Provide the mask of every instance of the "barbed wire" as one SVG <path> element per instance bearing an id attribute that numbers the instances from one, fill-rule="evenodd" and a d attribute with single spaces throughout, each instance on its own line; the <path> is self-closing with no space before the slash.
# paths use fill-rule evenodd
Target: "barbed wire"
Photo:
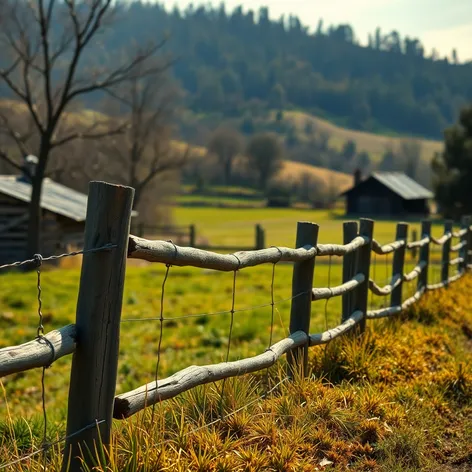
<path id="1" fill-rule="evenodd" d="M 112 249 L 117 247 L 117 245 L 109 243 L 97 248 L 94 248 L 85 250 L 85 249 L 62 254 L 58 255 L 54 255 L 46 257 L 39 255 L 35 255 L 32 259 L 28 259 L 11 263 L 0 265 L 0 269 L 12 268 L 21 267 L 30 264 L 34 264 L 37 268 L 38 262 L 38 256 L 41 257 L 41 262 L 56 260 L 64 258 L 69 257 L 107 250 Z"/>
<path id="2" fill-rule="evenodd" d="M 40 454 L 42 454 L 42 466 L 45 471 L 47 467 L 47 451 L 53 446 L 82 432 L 90 427 L 90 425 L 70 435 L 60 439 L 52 443 L 47 443 L 48 419 L 46 404 L 46 369 L 50 368 L 55 360 L 56 356 L 55 348 L 53 344 L 44 334 L 44 325 L 41 278 L 41 270 L 44 262 L 90 253 L 109 250 L 118 246 L 110 243 L 100 247 L 84 250 L 86 249 L 45 257 L 40 254 L 35 254 L 33 258 L 1 265 L 0 269 L 15 268 L 31 265 L 36 267 L 37 312 L 38 316 L 38 323 L 36 333 L 38 342 L 46 343 L 51 351 L 51 360 L 48 365 L 42 367 L 41 378 L 41 407 L 43 419 L 43 424 L 42 443 L 39 449 L 25 456 L 5 464 L 0 465 L 0 469 L 4 469 L 11 466 Z M 100 423 L 94 423 L 93 425 Z"/>

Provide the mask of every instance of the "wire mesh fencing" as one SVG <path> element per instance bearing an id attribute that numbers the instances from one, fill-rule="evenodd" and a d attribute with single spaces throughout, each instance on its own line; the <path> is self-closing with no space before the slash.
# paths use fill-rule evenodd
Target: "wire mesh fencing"
<path id="1" fill-rule="evenodd" d="M 43 421 L 41 444 L 35 449 L 6 462 L 0 464 L 0 469 L 10 470 L 15 464 L 26 463 L 41 454 L 42 468 L 47 471 L 47 453 L 55 446 L 103 423 L 104 420 L 99 419 L 81 429 L 48 442 L 48 414 L 46 406 L 47 387 L 46 378 L 46 373 L 62 353 L 56 349 L 55 343 L 45 333 L 42 296 L 43 288 L 41 279 L 43 262 L 52 261 L 75 256 L 112 250 L 117 245 L 107 244 L 100 247 L 44 257 L 40 254 L 35 254 L 33 258 L 1 265 L 0 271 L 16 269 L 35 269 L 36 273 L 35 285 L 37 305 L 37 315 L 36 338 L 31 342 L 39 346 L 45 346 L 49 352 L 47 361 L 41 368 L 41 378 L 40 385 L 41 407 Z M 17 370 L 12 366 L 6 365 L 5 358 L 9 357 L 14 360 L 18 357 L 18 352 L 12 348 L 5 348 L 0 350 L 1 354 L 0 361 L 0 366 L 13 371 Z M 34 362 L 34 357 L 30 359 L 23 359 L 27 365 L 20 365 L 19 369 L 30 368 L 28 363 Z M 0 372 L 2 376 L 11 373 L 1 368 Z M 26 353 L 31 357 L 31 349 Z"/>
<path id="2" fill-rule="evenodd" d="M 432 236 L 430 222 L 423 222 L 421 233 L 415 241 L 407 241 L 407 224 L 398 224 L 395 241 L 382 245 L 374 239 L 374 221 L 364 219 L 344 224 L 344 244 L 317 244 L 318 226 L 310 223 L 298 223 L 296 248 L 276 247 L 224 255 L 189 247 L 179 247 L 171 241 L 151 241 L 128 235 L 126 225 L 117 218 L 99 218 L 93 213 L 94 227 L 100 224 L 122 224 L 121 232 L 102 229 L 96 234 L 118 234 L 122 242 L 103 244 L 77 252 L 44 258 L 39 256 L 0 268 L 4 269 L 30 266 L 36 268 L 37 320 L 36 337 L 32 343 L 0 349 L 0 371 L 2 375 L 38 367 L 42 368 L 41 397 L 44 429 L 41 446 L 0 466 L 6 468 L 22 460 L 27 461 L 42 453 L 43 467 L 47 468 L 47 451 L 63 440 L 67 446 L 76 447 L 80 440 L 91 448 L 100 433 L 106 446 L 109 442 L 112 418 L 125 419 L 151 406 L 151 417 L 155 422 L 158 403 L 205 384 L 218 384 L 219 400 L 218 415 L 200 427 L 207 427 L 235 413 L 224 408 L 225 388 L 228 379 L 251 373 L 265 373 L 266 387 L 254 402 L 264 398 L 294 376 L 294 371 L 307 375 L 307 348 L 326 344 L 348 333 L 363 334 L 368 319 L 393 317 L 418 301 L 427 291 L 445 287 L 462 276 L 469 269 L 471 228 L 469 220 L 464 220 L 459 231 L 452 232 L 446 224 L 442 235 Z M 65 328 L 45 334 L 42 295 L 47 288 L 41 283 L 42 265 L 46 260 L 84 254 L 76 324 L 69 329 L 74 342 L 66 345 Z M 212 359 L 213 363 L 176 368 L 166 377 L 162 372 L 162 363 L 166 355 L 165 330 L 176 328 L 172 323 L 201 318 L 220 320 L 225 332 L 219 359 Z M 186 305 L 179 313 L 173 312 L 169 289 L 177 267 L 188 267 L 227 273 L 229 285 L 222 295 L 226 301 L 226 309 L 204 312 Z M 115 396 L 119 352 L 117 339 L 123 327 L 142 322 L 153 333 L 150 347 L 156 353 L 147 383 Z M 127 316 L 121 319 L 125 263 L 126 256 L 160 264 L 164 270 L 158 291 L 159 307 L 155 316 Z M 61 357 L 73 353 L 75 358 L 72 364 L 67 432 L 55 441 L 47 442 L 48 413 L 46 409 L 48 367 Z M 261 309 L 268 309 L 267 322 L 259 353 L 234 356 L 239 318 Z M 267 299 L 264 303 L 242 303 L 242 272 L 261 265 L 268 267 L 267 278 L 258 282 L 266 289 Z M 285 289 L 291 296 L 279 296 L 276 288 L 279 263 L 292 263 L 292 285 Z M 286 374 L 276 381 L 270 378 L 269 369 L 280 362 L 287 355 Z M 114 203 L 111 198 L 101 211 L 105 215 Z M 320 314 L 315 330 L 314 310 Z M 97 239 L 93 231 L 88 239 L 89 243 Z M 7 361 L 14 349 L 16 359 Z M 324 260 L 321 270 L 315 263 Z M 333 264 L 336 257 L 343 264 Z M 277 323 L 277 314 L 284 321 Z M 83 388 L 79 395 L 77 386 Z"/>

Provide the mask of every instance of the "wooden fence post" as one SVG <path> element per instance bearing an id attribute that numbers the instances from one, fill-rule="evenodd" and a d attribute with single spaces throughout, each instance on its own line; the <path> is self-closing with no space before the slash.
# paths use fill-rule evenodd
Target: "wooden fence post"
<path id="1" fill-rule="evenodd" d="M 401 275 L 401 280 L 398 286 L 393 289 L 391 295 L 391 306 L 401 306 L 403 301 L 402 295 L 403 291 L 403 280 L 405 257 L 406 251 L 406 247 L 408 232 L 408 223 L 398 223 L 396 231 L 396 241 L 405 241 L 405 245 L 394 252 L 392 268 L 392 279 L 397 275 Z"/>
<path id="2" fill-rule="evenodd" d="M 417 289 L 427 288 L 428 281 L 429 261 L 430 246 L 431 242 L 427 242 L 429 243 L 424 245 L 420 248 L 419 255 L 419 262 L 425 261 L 425 265 L 423 269 L 418 278 Z M 421 222 L 421 231 L 420 240 L 426 237 L 430 238 L 431 234 L 431 221 L 425 221 L 427 220 Z"/>
<path id="3" fill-rule="evenodd" d="M 189 227 L 189 246 L 195 248 L 196 246 L 196 228 L 194 224 L 191 224 Z"/>
<path id="4" fill-rule="evenodd" d="M 315 257 L 305 261 L 294 263 L 292 282 L 292 294 L 293 298 L 291 306 L 290 325 L 290 334 L 300 330 L 308 334 L 310 325 L 312 294 L 315 261 Z M 307 344 L 290 352 L 287 354 L 288 366 L 288 375 L 293 376 L 296 372 L 300 371 L 303 376 L 307 376 L 308 356 L 308 341 Z M 307 245 L 316 247 L 317 243 L 319 225 L 308 222 L 298 222 L 297 226 L 296 249 Z"/>
<path id="5" fill-rule="evenodd" d="M 90 182 L 84 240 L 84 250 L 76 317 L 78 340 L 77 348 L 73 356 L 68 403 L 67 436 L 71 435 L 97 421 L 104 421 L 99 425 L 85 430 L 67 440 L 62 468 L 63 472 L 67 470 L 67 462 L 71 460 L 69 472 L 78 472 L 82 470 L 82 463 L 77 457 L 82 449 L 88 463 L 87 449 L 93 454 L 95 445 L 101 437 L 102 445 L 109 446 L 117 372 L 121 312 L 127 253 L 131 214 L 134 192 L 133 188 L 98 182 Z M 106 251 L 86 252 L 110 243 L 117 247 Z"/>
<path id="6" fill-rule="evenodd" d="M 413 229 L 412 232 L 412 236 L 411 240 L 413 241 L 417 241 L 418 239 L 418 233 L 416 229 Z M 417 257 L 417 248 L 415 247 L 414 246 L 411 250 L 411 256 L 415 261 Z"/>
<path id="7" fill-rule="evenodd" d="M 441 282 L 447 284 L 449 277 L 449 265 L 450 259 L 451 239 L 447 240 L 442 247 L 441 270 Z M 444 234 L 452 233 L 453 229 L 453 220 L 446 220 L 444 224 Z"/>
<path id="8" fill-rule="evenodd" d="M 466 231 L 464 236 L 462 236 L 461 241 L 464 245 L 460 251 L 459 256 L 463 258 L 463 263 L 462 261 L 459 267 L 460 271 L 467 271 L 468 259 L 469 244 L 470 234 L 470 216 L 463 216 L 461 220 L 461 229 Z"/>
<path id="9" fill-rule="evenodd" d="M 260 224 L 256 224 L 255 229 L 255 249 L 257 250 L 264 249 L 265 247 L 265 232 L 261 225 Z"/>
<path id="10" fill-rule="evenodd" d="M 357 251 L 344 255 L 343 260 L 343 274 L 342 282 L 344 283 L 350 280 L 356 273 L 357 259 Z M 350 291 L 342 295 L 342 317 L 341 322 L 343 322 L 351 316 L 354 310 L 354 301 L 355 291 Z M 358 233 L 358 223 L 354 221 L 350 221 L 343 224 L 343 244 L 347 244 L 357 237 Z"/>
<path id="11" fill-rule="evenodd" d="M 472 228 L 469 224 L 468 233 L 468 240 L 467 244 L 468 248 L 466 256 L 466 262 L 467 260 L 466 269 L 467 271 L 469 268 L 470 263 L 471 259 L 472 241 Z M 472 225 L 472 219 L 469 219 L 469 223 L 471 223 Z"/>
<path id="12" fill-rule="evenodd" d="M 355 299 L 356 305 L 356 309 L 362 312 L 363 316 L 358 325 L 358 333 L 364 333 L 366 326 L 366 314 L 368 306 L 369 281 L 370 273 L 370 266 L 374 225 L 374 221 L 366 218 L 361 218 L 360 220 L 359 235 L 368 238 L 368 243 L 358 249 L 357 260 L 357 273 L 361 273 L 364 274 L 365 278 L 364 282 L 359 285 L 356 291 Z"/>

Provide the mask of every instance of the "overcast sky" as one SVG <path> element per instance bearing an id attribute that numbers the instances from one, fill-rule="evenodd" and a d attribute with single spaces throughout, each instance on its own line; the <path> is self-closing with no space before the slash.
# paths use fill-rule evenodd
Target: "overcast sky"
<path id="1" fill-rule="evenodd" d="M 260 6 L 268 6 L 271 17 L 275 18 L 292 13 L 297 15 L 304 25 L 315 28 L 320 18 L 324 20 L 325 25 L 330 24 L 349 23 L 354 29 L 357 37 L 362 43 L 366 43 L 368 33 L 373 32 L 378 25 L 385 34 L 395 29 L 403 36 L 417 37 L 423 42 L 428 55 L 434 47 L 442 57 L 447 54 L 450 58 L 453 47 L 457 49 L 460 62 L 472 59 L 472 0 L 225 0 L 226 7 L 229 11 L 241 4 L 246 10 L 250 8 L 257 11 Z M 191 2 L 187 0 L 159 0 L 170 9 L 174 4 L 184 8 Z M 203 2 L 218 5 L 219 0 L 211 2 Z M 203 3 L 199 0 L 192 2 L 196 5 Z"/>

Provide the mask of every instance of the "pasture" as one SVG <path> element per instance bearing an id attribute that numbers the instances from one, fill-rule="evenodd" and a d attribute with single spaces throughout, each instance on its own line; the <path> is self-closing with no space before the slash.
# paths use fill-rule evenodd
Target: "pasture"
<path id="1" fill-rule="evenodd" d="M 252 246 L 254 239 L 254 225 L 259 223 L 266 229 L 266 244 L 270 246 L 274 245 L 293 247 L 295 240 L 296 225 L 298 221 L 309 221 L 319 224 L 320 228 L 318 242 L 323 243 L 342 243 L 342 229 L 343 223 L 346 219 L 341 211 L 301 209 L 291 208 L 284 209 L 270 208 L 249 208 L 245 209 L 231 208 L 191 207 L 175 207 L 174 212 L 174 223 L 181 225 L 195 224 L 199 235 L 208 239 L 211 245 L 226 245 L 236 247 Z M 394 239 L 396 221 L 376 221 L 374 231 L 374 236 L 382 245 Z M 436 221 L 433 227 L 433 235 L 442 235 L 443 228 L 440 221 Z M 418 221 L 412 221 L 410 225 L 410 231 L 415 230 L 419 231 L 420 225 Z"/>
<path id="2" fill-rule="evenodd" d="M 171 267 L 165 286 L 163 311 L 166 319 L 163 331 L 160 375 L 166 376 L 193 363 L 203 364 L 224 361 L 228 342 L 233 274 L 192 268 Z M 282 263 L 274 267 L 270 264 L 241 270 L 236 276 L 235 305 L 236 313 L 231 342 L 230 359 L 236 359 L 261 353 L 268 346 L 270 337 L 274 342 L 287 336 L 290 311 L 292 264 Z M 130 260 L 127 270 L 123 306 L 119 373 L 117 393 L 127 391 L 152 379 L 158 348 L 162 287 L 166 269 L 162 264 L 151 265 Z M 291 209 L 244 209 L 190 208 L 176 207 L 174 220 L 179 224 L 197 223 L 198 231 L 213 244 L 240 246 L 250 245 L 254 238 L 254 224 L 261 222 L 266 229 L 267 245 L 294 247 L 296 221 L 309 220 L 320 223 L 319 242 L 342 243 L 342 219 L 339 214 L 329 212 Z M 36 273 L 9 273 L 1 276 L 0 307 L 0 347 L 23 343 L 35 337 L 37 317 Z M 78 260 L 65 259 L 62 268 L 45 271 L 42 276 L 42 299 L 46 332 L 74 322 L 80 273 Z M 6 378 L 5 385 L 11 414 L 27 416 L 40 408 L 39 370 Z M 47 374 L 54 377 L 53 390 L 45 400 L 58 421 L 64 419 L 70 364 L 69 357 L 58 360 Z M 339 324 L 341 309 L 340 297 L 327 302 L 313 302 L 311 327 L 314 333 Z M 341 284 L 342 275 L 341 258 L 319 258 L 313 286 L 321 287 Z M 391 278 L 391 256 L 376 257 L 372 260 L 372 275 L 381 286 Z M 395 222 L 380 222 L 375 225 L 375 237 L 383 244 L 395 238 Z M 370 297 L 370 308 L 388 305 L 388 297 Z M 431 283 L 439 281 L 439 268 L 437 264 L 431 267 Z M 408 256 L 405 268 L 410 271 L 417 261 Z M 416 287 L 414 283 L 405 289 L 405 296 L 411 295 Z M 0 404 L 0 415 L 5 414 L 6 404 Z M 272 291 L 275 304 L 273 313 L 271 308 Z M 438 235 L 441 230 L 439 225 L 435 230 Z M 272 336 L 271 331 L 272 316 L 274 320 Z"/>
<path id="3" fill-rule="evenodd" d="M 471 426 L 467 405 L 471 402 L 469 370 L 460 366 L 471 359 L 463 339 L 470 327 L 469 299 L 461 294 L 471 286 L 469 275 L 454 288 L 429 295 L 397 320 L 369 322 L 367 335 L 360 339 L 349 336 L 310 351 L 310 367 L 315 378 L 281 386 L 277 383 L 285 378 L 283 363 L 265 372 L 228 381 L 223 397 L 217 383 L 194 389 L 157 407 L 158 422 L 148 410 L 126 421 L 115 422 L 109 471 L 188 470 L 215 471 L 231 470 L 312 471 L 315 463 L 328 470 L 436 470 L 418 468 L 424 465 L 436 466 L 448 456 L 440 444 L 431 455 L 431 441 L 421 432 L 428 428 L 435 438 L 443 438 L 452 427 L 458 432 L 453 452 L 461 459 L 467 454 L 466 435 Z M 168 267 L 138 262 L 128 264 L 124 291 L 116 394 L 123 393 L 153 380 L 160 346 L 159 377 L 167 376 L 187 366 L 222 362 L 229 351 L 229 361 L 263 353 L 267 347 L 288 335 L 292 289 L 292 263 L 268 264 L 227 273 L 195 268 Z M 253 241 L 253 225 L 260 222 L 266 229 L 268 245 L 293 247 L 297 220 L 312 220 L 320 224 L 319 243 L 342 243 L 342 216 L 335 212 L 292 209 L 224 209 L 198 208 L 175 208 L 176 224 L 197 223 L 200 232 L 214 244 L 244 245 Z M 40 444 L 42 431 L 41 369 L 37 369 L 3 378 L 0 411 L 0 465 Z M 38 322 L 37 273 L 9 273 L 0 275 L 0 348 L 34 339 Z M 43 324 L 46 332 L 74 322 L 80 269 L 65 261 L 63 268 L 45 268 L 41 276 Z M 45 375 L 45 404 L 48 417 L 48 438 L 60 438 L 64 427 L 71 362 L 71 356 L 57 360 Z M 340 324 L 341 298 L 313 302 L 310 333 L 317 333 Z M 342 283 L 340 257 L 319 257 L 315 268 L 314 287 L 330 287 Z M 391 256 L 373 256 L 370 275 L 381 286 L 391 280 Z M 395 222 L 376 223 L 374 236 L 381 244 L 395 239 Z M 390 305 L 390 296 L 369 296 L 368 310 Z M 439 282 L 438 255 L 431 254 L 430 283 Z M 49 470 L 59 470 L 61 451 L 59 445 L 51 453 Z M 442 417 L 445 408 L 463 415 L 457 426 Z M 41 470 L 40 461 L 34 459 L 13 470 Z M 405 286 L 405 299 L 417 290 L 415 281 Z M 418 260 L 408 257 L 404 270 L 411 270 Z M 266 381 L 274 388 L 265 401 Z M 439 221 L 432 234 L 443 234 Z M 165 319 L 161 335 L 159 318 Z M 231 313 L 234 308 L 234 323 L 231 329 Z M 421 422 L 420 433 L 414 428 Z"/>

